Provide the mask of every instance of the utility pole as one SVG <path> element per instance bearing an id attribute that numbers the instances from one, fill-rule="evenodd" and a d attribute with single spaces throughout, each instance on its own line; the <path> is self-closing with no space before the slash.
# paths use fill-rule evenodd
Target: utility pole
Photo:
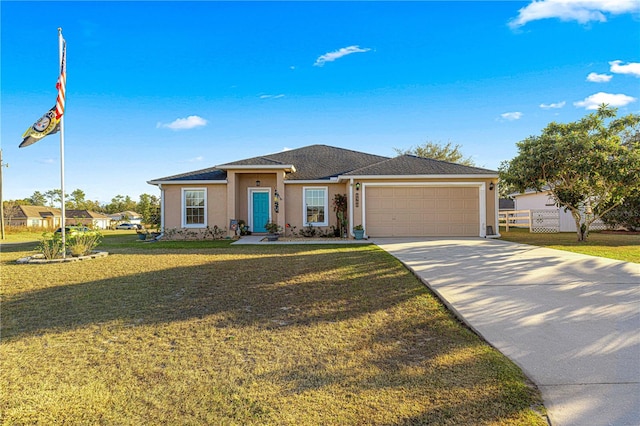
<path id="1" fill-rule="evenodd" d="M 3 181 L 2 176 L 4 166 L 5 167 L 9 167 L 9 164 L 4 163 L 2 159 L 2 149 L 0 149 L 0 229 L 1 239 L 4 240 L 5 238 L 5 229 L 4 210 L 2 192 Z"/>

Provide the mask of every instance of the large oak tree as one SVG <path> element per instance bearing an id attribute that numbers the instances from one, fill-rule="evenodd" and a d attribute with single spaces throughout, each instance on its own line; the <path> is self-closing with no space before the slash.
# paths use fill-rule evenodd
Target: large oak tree
<path id="1" fill-rule="evenodd" d="M 552 122 L 537 136 L 532 136 L 517 143 L 518 155 L 510 161 L 502 163 L 499 168 L 501 183 L 521 193 L 526 189 L 549 190 L 557 205 L 570 211 L 576 223 L 578 241 L 585 240 L 592 222 L 622 203 L 628 197 L 640 188 L 640 142 L 637 136 L 640 122 L 640 115 L 630 114 L 620 118 L 616 117 L 617 109 L 602 105 L 598 110 L 577 121 L 564 124 Z"/>

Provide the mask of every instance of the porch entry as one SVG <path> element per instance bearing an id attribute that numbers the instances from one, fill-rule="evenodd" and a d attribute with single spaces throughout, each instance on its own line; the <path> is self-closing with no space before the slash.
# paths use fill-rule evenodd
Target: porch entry
<path id="1" fill-rule="evenodd" d="M 249 216 L 252 220 L 251 227 L 252 232 L 261 233 L 267 232 L 265 226 L 270 221 L 270 193 L 268 189 L 252 189 L 250 191 Z"/>

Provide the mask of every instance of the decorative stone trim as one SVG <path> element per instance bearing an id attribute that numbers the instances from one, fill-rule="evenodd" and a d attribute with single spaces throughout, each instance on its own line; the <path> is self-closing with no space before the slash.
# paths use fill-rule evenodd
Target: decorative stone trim
<path id="1" fill-rule="evenodd" d="M 22 264 L 41 264 L 58 263 L 73 262 L 93 259 L 97 258 L 106 257 L 109 253 L 105 251 L 95 251 L 88 255 L 75 257 L 71 256 L 65 258 L 51 259 L 45 259 L 42 254 L 37 254 L 30 256 L 18 259 L 15 263 Z"/>

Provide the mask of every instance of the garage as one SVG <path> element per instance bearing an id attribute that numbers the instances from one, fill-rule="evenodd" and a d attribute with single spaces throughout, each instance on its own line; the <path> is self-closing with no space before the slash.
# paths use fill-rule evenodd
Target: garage
<path id="1" fill-rule="evenodd" d="M 473 186 L 366 186 L 364 193 L 364 214 L 366 234 L 371 237 L 447 236 L 480 236 L 480 207 L 479 186 Z"/>

